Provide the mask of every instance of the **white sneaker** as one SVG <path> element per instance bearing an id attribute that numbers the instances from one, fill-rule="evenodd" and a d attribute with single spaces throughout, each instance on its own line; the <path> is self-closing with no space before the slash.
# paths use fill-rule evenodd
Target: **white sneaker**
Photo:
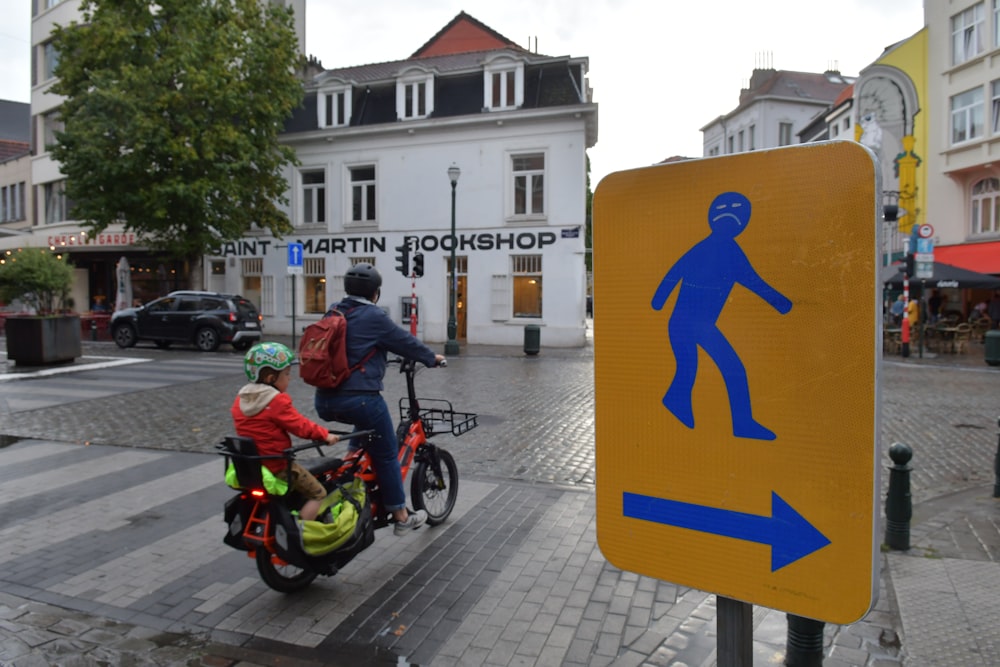
<path id="1" fill-rule="evenodd" d="M 400 522 L 396 521 L 394 528 L 394 535 L 401 536 L 413 530 L 417 529 L 425 523 L 427 519 L 427 513 L 423 510 L 418 510 L 414 512 L 411 511 L 406 521 Z"/>

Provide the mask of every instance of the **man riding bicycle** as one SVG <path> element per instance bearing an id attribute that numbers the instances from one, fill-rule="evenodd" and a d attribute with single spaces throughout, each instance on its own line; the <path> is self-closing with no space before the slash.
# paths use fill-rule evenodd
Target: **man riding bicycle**
<path id="1" fill-rule="evenodd" d="M 434 367 L 446 358 L 435 353 L 415 337 L 394 323 L 377 304 L 383 279 L 373 265 L 359 262 L 347 272 L 344 279 L 346 298 L 330 307 L 344 314 L 347 321 L 346 346 L 348 363 L 352 367 L 361 363 L 342 384 L 333 389 L 317 388 L 314 400 L 317 413 L 324 420 L 351 424 L 358 430 L 375 430 L 366 448 L 371 457 L 381 492 L 384 507 L 391 512 L 396 523 L 393 533 L 402 535 L 423 525 L 428 517 L 423 509 L 410 513 L 406 508 L 405 493 L 398 457 L 399 447 L 391 414 L 382 394 L 388 352 Z"/>

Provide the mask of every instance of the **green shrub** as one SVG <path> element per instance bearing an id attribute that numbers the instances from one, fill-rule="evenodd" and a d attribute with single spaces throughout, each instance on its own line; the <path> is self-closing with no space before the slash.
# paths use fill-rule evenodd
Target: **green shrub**
<path id="1" fill-rule="evenodd" d="M 39 314 L 57 313 L 67 307 L 73 280 L 73 266 L 67 260 L 65 255 L 55 253 L 46 248 L 24 248 L 15 250 L 9 250 L 0 255 L 0 300 L 8 303 L 16 299 Z"/>

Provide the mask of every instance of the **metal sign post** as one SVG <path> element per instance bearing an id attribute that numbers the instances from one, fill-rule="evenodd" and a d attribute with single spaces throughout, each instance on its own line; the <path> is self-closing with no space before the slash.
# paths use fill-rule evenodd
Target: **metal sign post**
<path id="1" fill-rule="evenodd" d="M 292 278 L 292 284 L 291 325 L 292 332 L 291 336 L 292 350 L 296 349 L 296 338 L 297 280 L 296 276 L 303 275 L 303 243 L 287 243 L 288 256 L 287 272 Z"/>

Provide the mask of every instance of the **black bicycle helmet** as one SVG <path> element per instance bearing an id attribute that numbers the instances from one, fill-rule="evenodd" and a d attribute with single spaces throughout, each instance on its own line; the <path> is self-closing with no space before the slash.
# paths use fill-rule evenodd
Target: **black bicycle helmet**
<path id="1" fill-rule="evenodd" d="M 382 283 L 381 275 L 373 265 L 368 263 L 358 263 L 351 267 L 345 275 L 344 280 L 345 293 L 350 296 L 360 296 L 372 300 L 380 288 Z"/>

